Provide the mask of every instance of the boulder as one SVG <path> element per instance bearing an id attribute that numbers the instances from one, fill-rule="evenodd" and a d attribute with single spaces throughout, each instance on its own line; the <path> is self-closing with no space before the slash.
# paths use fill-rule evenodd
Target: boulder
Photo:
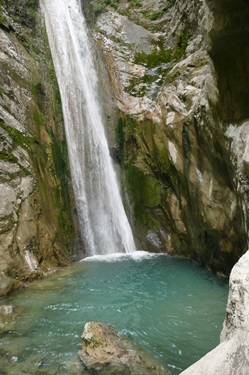
<path id="1" fill-rule="evenodd" d="M 93 374 L 110 375 L 119 375 L 134 374 L 150 375 L 169 374 L 169 372 L 159 365 L 155 363 L 143 353 L 139 352 L 132 347 L 128 340 L 120 336 L 111 326 L 107 326 L 103 324 L 94 322 L 87 322 L 82 335 L 82 349 L 78 354 L 83 366 Z"/>

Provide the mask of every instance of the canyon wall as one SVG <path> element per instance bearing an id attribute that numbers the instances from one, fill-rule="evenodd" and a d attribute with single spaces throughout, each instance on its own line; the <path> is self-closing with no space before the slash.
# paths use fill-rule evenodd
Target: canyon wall
<path id="1" fill-rule="evenodd" d="M 25 281 L 41 276 L 59 266 L 64 266 L 71 261 L 74 250 L 74 238 L 75 234 L 73 214 L 74 207 L 67 156 L 67 149 L 64 132 L 60 98 L 43 21 L 40 11 L 38 0 L 18 0 L 14 1 L 6 0 L 0 2 L 1 7 L 0 26 L 0 78 L 1 82 L 0 93 L 0 193 L 1 198 L 0 213 L 0 296 L 21 285 Z"/>
<path id="2" fill-rule="evenodd" d="M 249 313 L 248 309 L 249 289 L 249 251 L 247 251 L 240 259 L 233 268 L 230 276 L 228 301 L 226 311 L 226 316 L 221 334 L 221 343 L 215 348 L 197 362 L 181 373 L 183 375 L 247 375 L 249 372 L 249 360 L 248 343 L 249 329 L 248 319 Z"/>
<path id="3" fill-rule="evenodd" d="M 170 1 L 165 2 L 145 0 L 121 1 L 92 0 L 84 6 L 88 21 L 93 30 L 94 37 L 106 69 L 106 74 L 111 83 L 112 91 L 103 84 L 105 104 L 107 108 L 115 101 L 117 108 L 115 116 L 108 116 L 110 147 L 113 158 L 120 167 L 122 179 L 123 194 L 139 248 L 151 251 L 162 251 L 191 258 L 213 271 L 228 274 L 235 263 L 247 248 L 248 228 L 248 162 L 249 92 L 247 83 L 249 74 L 248 67 L 248 41 L 247 19 L 249 8 L 245 1 L 218 0 Z"/>
<path id="4" fill-rule="evenodd" d="M 249 8 L 245 0 L 196 0 L 189 2 L 181 0 L 156 1 L 146 0 L 92 0 L 82 4 L 96 43 L 96 55 L 101 80 L 111 154 L 120 174 L 125 206 L 135 234 L 138 248 L 151 251 L 160 251 L 191 258 L 213 271 L 228 274 L 235 263 L 247 248 L 248 228 L 249 154 L 249 119 L 248 60 L 249 56 L 247 20 Z M 0 293 L 5 293 L 18 286 L 23 281 L 38 277 L 58 266 L 71 263 L 77 229 L 59 92 L 55 76 L 45 29 L 38 0 L 2 0 L 0 22 L 0 73 L 1 77 L 0 98 L 0 192 L 1 196 L 0 221 Z"/>

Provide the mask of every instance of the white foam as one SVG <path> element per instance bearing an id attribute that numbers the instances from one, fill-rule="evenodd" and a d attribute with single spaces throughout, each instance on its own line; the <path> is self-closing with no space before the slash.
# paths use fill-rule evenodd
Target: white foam
<path id="1" fill-rule="evenodd" d="M 116 262 L 131 259 L 138 261 L 144 260 L 145 259 L 156 258 L 160 256 L 169 256 L 168 254 L 158 253 L 152 253 L 140 250 L 135 251 L 137 252 L 127 254 L 123 253 L 118 253 L 103 255 L 97 255 L 89 257 L 84 258 L 79 262 L 92 262 L 96 261 L 107 262 Z"/>

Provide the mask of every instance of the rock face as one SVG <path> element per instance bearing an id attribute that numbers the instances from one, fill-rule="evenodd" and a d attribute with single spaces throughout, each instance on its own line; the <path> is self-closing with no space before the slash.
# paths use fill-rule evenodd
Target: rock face
<path id="1" fill-rule="evenodd" d="M 106 326 L 100 323 L 92 322 L 87 322 L 82 335 L 82 349 L 78 354 L 81 361 L 85 368 L 91 372 L 91 374 L 116 375 L 122 375 L 131 374 L 136 375 L 141 374 L 145 375 L 170 374 L 160 366 L 153 364 L 153 362 L 140 353 L 134 350 L 129 343 L 125 339 L 120 337 L 114 329 L 110 326 Z"/>
<path id="2" fill-rule="evenodd" d="M 115 1 L 108 7 L 96 0 L 92 0 L 90 5 L 84 5 L 88 19 L 94 29 L 94 36 L 107 68 L 118 110 L 114 124 L 117 140 L 112 145 L 112 150 L 121 167 L 124 197 L 128 194 L 131 200 L 127 204 L 139 248 L 155 251 L 165 251 L 190 257 L 215 271 L 221 271 L 228 274 L 236 261 L 247 250 L 248 226 L 248 131 L 248 89 L 246 84 L 249 74 L 247 66 L 248 56 L 248 32 L 246 24 L 249 7 L 245 1 L 199 0 L 188 2 L 182 0 L 165 2 L 145 0 L 130 2 Z"/>
<path id="3" fill-rule="evenodd" d="M 0 78 L 1 82 L 0 95 L 0 195 L 1 202 L 0 211 L 0 295 L 8 292 L 20 285 L 20 281 L 34 278 L 59 265 L 64 265 L 68 263 L 73 249 L 72 198 L 67 158 L 67 151 L 63 127 L 60 98 L 42 18 L 37 0 L 27 2 L 23 0 L 12 1 L 6 0 L 1 2 L 0 33 Z"/>
<path id="4" fill-rule="evenodd" d="M 230 277 L 228 301 L 226 311 L 226 317 L 221 335 L 221 344 L 212 351 L 210 352 L 199 361 L 180 374 L 185 375 L 247 375 L 249 372 L 249 350 L 248 352 L 249 327 L 248 321 L 249 313 L 249 251 L 247 251 L 233 268 Z"/>
<path id="5" fill-rule="evenodd" d="M 111 89 L 105 89 L 103 96 L 106 102 L 112 155 L 121 167 L 122 186 L 128 212 L 133 225 L 138 247 L 153 251 L 163 251 L 190 257 L 215 271 L 221 271 L 228 274 L 234 264 L 247 248 L 248 227 L 249 157 L 248 124 L 248 63 L 249 56 L 247 20 L 249 11 L 247 2 L 243 0 L 196 0 L 191 2 L 170 0 L 163 2 L 159 0 L 106 1 L 92 0 L 83 4 L 87 17 L 93 28 L 98 51 L 106 68 L 103 77 L 111 82 Z M 74 234 L 72 219 L 73 206 L 59 94 L 38 0 L 2 0 L 0 22 L 0 194 L 1 198 L 0 217 L 0 294 L 9 292 L 23 281 L 41 275 L 44 271 L 69 262 Z M 113 105 L 118 109 L 114 114 Z"/>

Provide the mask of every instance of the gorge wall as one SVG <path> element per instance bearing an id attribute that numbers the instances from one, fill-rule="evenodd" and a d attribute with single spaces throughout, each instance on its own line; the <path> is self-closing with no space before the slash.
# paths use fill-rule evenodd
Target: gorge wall
<path id="1" fill-rule="evenodd" d="M 60 98 L 43 21 L 40 12 L 38 0 L 20 0 L 14 1 L 6 0 L 0 2 L 1 9 L 0 24 L 0 78 L 1 82 L 0 95 L 0 194 L 1 198 L 0 215 L 0 295 L 8 292 L 26 280 L 38 277 L 52 269 L 69 263 L 74 250 L 74 240 L 75 234 L 73 214 L 74 209 L 67 156 L 67 149 L 64 132 Z"/>
<path id="2" fill-rule="evenodd" d="M 212 270 L 228 274 L 234 264 L 248 247 L 249 137 L 249 116 L 248 61 L 249 55 L 247 22 L 249 7 L 245 0 L 195 0 L 188 2 L 181 0 L 156 1 L 146 0 L 92 0 L 82 3 L 97 46 L 96 53 L 103 91 L 103 98 L 112 157 L 119 166 L 126 209 L 132 223 L 138 248 L 151 251 L 163 251 L 191 258 Z M 1 78 L 0 97 L 0 192 L 1 196 L 0 223 L 0 293 L 6 293 L 23 281 L 36 277 L 53 268 L 70 263 L 77 224 L 75 217 L 59 93 L 38 0 L 1 0 L 0 33 L 0 74 Z"/>
<path id="3" fill-rule="evenodd" d="M 120 166 L 123 185 L 123 197 L 130 196 L 126 203 L 134 229 L 138 248 L 154 251 L 163 251 L 191 258 L 214 271 L 219 271 L 228 274 L 236 261 L 247 250 L 248 228 L 248 160 L 249 101 L 248 76 L 248 35 L 247 22 L 249 7 L 246 1 L 240 0 L 236 2 L 225 0 L 166 1 L 134 0 L 126 2 L 115 0 L 94 0 L 84 5 L 88 21 L 93 30 L 95 40 L 105 65 L 112 89 L 105 90 L 106 108 L 112 102 L 116 103 L 118 109 L 115 115 L 107 118 L 113 158 Z"/>

